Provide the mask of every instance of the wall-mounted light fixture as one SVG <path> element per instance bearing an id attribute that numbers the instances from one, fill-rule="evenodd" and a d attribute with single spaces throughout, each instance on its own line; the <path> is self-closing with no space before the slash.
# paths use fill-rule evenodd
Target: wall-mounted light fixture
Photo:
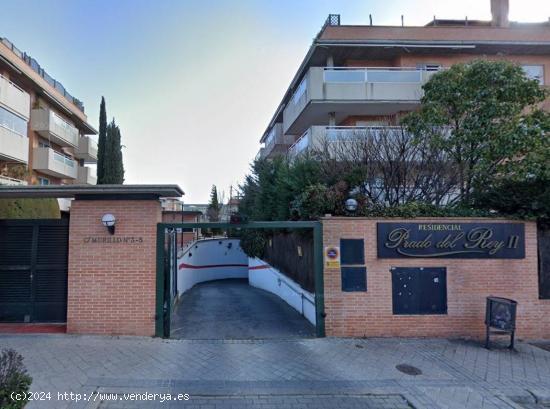
<path id="1" fill-rule="evenodd" d="M 110 234 L 114 234 L 115 232 L 115 227 L 116 219 L 114 215 L 112 214 L 104 214 L 101 220 L 102 224 L 107 228 Z"/>
<path id="2" fill-rule="evenodd" d="M 348 212 L 353 213 L 357 210 L 358 204 L 357 200 L 353 198 L 348 198 L 345 203 L 345 207 Z"/>

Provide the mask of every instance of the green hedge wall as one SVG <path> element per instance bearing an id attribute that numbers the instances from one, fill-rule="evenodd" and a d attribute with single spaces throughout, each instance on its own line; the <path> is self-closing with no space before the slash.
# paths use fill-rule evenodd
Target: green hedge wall
<path id="1" fill-rule="evenodd" d="M 60 218 L 60 210 L 57 200 L 53 198 L 40 198 L 38 199 L 24 198 L 18 199 L 0 199 L 0 219 L 37 219 L 41 218 L 54 219 Z"/>

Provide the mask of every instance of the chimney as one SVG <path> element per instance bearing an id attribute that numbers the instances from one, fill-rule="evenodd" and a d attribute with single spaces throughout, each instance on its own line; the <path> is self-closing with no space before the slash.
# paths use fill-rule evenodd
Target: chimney
<path id="1" fill-rule="evenodd" d="M 509 0 L 491 0 L 492 26 L 499 27 L 509 27 L 508 13 L 509 15 Z"/>

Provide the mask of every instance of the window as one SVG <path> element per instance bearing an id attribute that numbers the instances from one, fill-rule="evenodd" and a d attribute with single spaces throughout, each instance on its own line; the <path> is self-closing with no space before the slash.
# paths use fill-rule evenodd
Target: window
<path id="1" fill-rule="evenodd" d="M 39 177 L 38 179 L 39 185 L 46 186 L 44 185 L 48 185 L 50 184 L 50 180 L 46 178 L 42 177 Z"/>
<path id="2" fill-rule="evenodd" d="M 44 148 L 50 148 L 50 146 L 48 142 L 39 141 L 39 147 Z"/>
<path id="3" fill-rule="evenodd" d="M 544 66 L 542 65 L 522 65 L 522 68 L 526 76 L 527 77 L 531 79 L 535 79 L 539 81 L 539 82 L 542 86 L 544 83 Z"/>
<path id="4" fill-rule="evenodd" d="M 0 107 L 0 126 L 6 128 L 19 135 L 27 137 L 27 121 L 12 113 L 4 108 Z"/>
<path id="5" fill-rule="evenodd" d="M 431 268 L 413 267 L 395 267 L 391 269 L 392 277 L 392 290 L 393 314 L 398 315 L 429 314 L 447 314 L 446 268 L 442 267 Z"/>
<path id="6" fill-rule="evenodd" d="M 367 291 L 367 272 L 365 264 L 364 249 L 364 239 L 340 239 L 341 265 L 341 279 L 342 291 L 346 292 Z"/>

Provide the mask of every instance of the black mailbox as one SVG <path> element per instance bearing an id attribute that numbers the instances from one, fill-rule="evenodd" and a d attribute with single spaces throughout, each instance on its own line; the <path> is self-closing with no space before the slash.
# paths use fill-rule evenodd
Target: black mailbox
<path id="1" fill-rule="evenodd" d="M 510 334 L 511 340 L 509 348 L 514 349 L 515 326 L 516 318 L 517 302 L 513 300 L 500 297 L 489 296 L 486 301 L 486 316 L 485 320 L 486 330 L 486 348 L 489 348 L 489 338 L 491 333 L 496 334 Z M 491 332 L 491 328 L 495 330 Z"/>

